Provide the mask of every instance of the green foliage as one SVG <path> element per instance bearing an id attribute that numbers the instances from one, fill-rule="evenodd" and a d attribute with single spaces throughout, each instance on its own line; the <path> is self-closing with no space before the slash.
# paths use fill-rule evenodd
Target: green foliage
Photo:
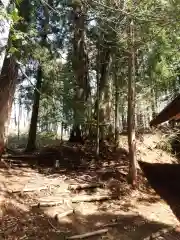
<path id="1" fill-rule="evenodd" d="M 13 47 L 9 48 L 9 53 L 13 54 L 14 55 L 17 51 L 18 53 L 18 49 L 12 46 Z"/>
<path id="2" fill-rule="evenodd" d="M 39 139 L 39 141 L 43 142 L 44 141 L 51 140 L 55 139 L 56 135 L 54 132 L 46 132 L 48 131 L 40 133 L 38 137 Z"/>
<path id="3" fill-rule="evenodd" d="M 18 7 L 22 2 L 24 0 L 15 0 L 15 2 L 17 5 Z"/>
<path id="4" fill-rule="evenodd" d="M 96 92 L 96 71 L 98 67 L 100 79 L 104 73 L 102 68 L 103 62 L 107 61 L 107 52 L 109 51 L 113 61 L 110 71 L 107 74 L 108 82 L 113 78 L 115 70 L 118 77 L 119 84 L 120 102 L 119 110 L 122 115 L 126 112 L 127 104 L 127 94 L 128 56 L 129 52 L 128 45 L 129 40 L 127 30 L 130 17 L 134 20 L 135 28 L 135 44 L 137 61 L 136 86 L 136 100 L 137 106 L 143 105 L 144 109 L 150 107 L 156 97 L 158 103 L 160 103 L 160 99 L 166 95 L 177 93 L 180 88 L 180 84 L 177 79 L 179 72 L 180 54 L 179 50 L 180 38 L 180 23 L 179 19 L 180 13 L 180 4 L 178 0 L 174 1 L 150 1 L 144 0 L 139 2 L 137 6 L 133 10 L 129 15 L 129 8 L 133 8 L 132 1 L 128 1 L 122 6 L 122 1 L 109 1 L 105 0 L 101 1 L 94 1 L 90 3 L 79 1 L 52 1 L 50 6 L 46 5 L 45 1 L 26 1 L 28 8 L 24 8 L 22 0 L 16 0 L 16 7 L 7 15 L 13 21 L 12 25 L 9 52 L 16 55 L 25 65 L 32 61 L 34 65 L 41 63 L 43 71 L 43 82 L 41 94 L 39 125 L 43 128 L 52 124 L 60 123 L 61 121 L 65 122 L 70 126 L 73 122 L 74 114 L 73 110 L 76 108 L 80 119 L 75 119 L 81 123 L 86 121 L 93 122 L 93 118 L 95 110 Z M 83 6 L 87 8 L 86 18 L 84 30 L 85 40 L 85 44 L 88 56 L 88 72 L 91 89 L 90 99 L 85 101 L 86 113 L 85 118 L 81 113 L 82 104 L 75 101 L 75 95 L 76 77 L 73 71 L 72 62 L 75 66 L 79 63 L 79 59 L 73 53 L 74 19 L 72 15 L 73 6 Z M 41 42 L 42 30 L 39 23 L 44 20 L 43 10 L 45 6 L 48 11 L 48 24 L 47 45 L 43 47 Z M 27 96 L 22 99 L 28 104 L 32 103 L 32 99 L 33 87 L 25 90 Z M 97 61 L 97 55 L 99 49 L 102 59 Z M 68 53 L 64 60 L 61 55 L 63 52 Z M 113 93 L 112 102 L 116 98 Z M 30 75 L 35 76 L 35 71 Z M 155 96 L 152 96 L 152 92 L 155 92 Z M 27 11 L 22 12 L 22 8 Z M 0 17 L 5 17 L 2 13 Z M 79 44 L 83 44 L 80 40 Z"/>
<path id="5" fill-rule="evenodd" d="M 10 13 L 11 18 L 14 24 L 21 20 L 23 19 L 21 18 L 23 17 L 19 16 L 19 12 L 17 8 L 14 8 Z"/>

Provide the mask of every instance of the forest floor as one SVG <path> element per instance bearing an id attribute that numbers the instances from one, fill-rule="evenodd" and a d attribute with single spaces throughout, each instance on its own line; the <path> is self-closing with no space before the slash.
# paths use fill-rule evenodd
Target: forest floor
<path id="1" fill-rule="evenodd" d="M 101 149 L 102 153 L 99 159 L 95 159 L 93 143 L 87 143 L 83 146 L 67 143 L 67 142 L 56 144 L 56 146 L 44 148 L 36 157 L 38 156 L 40 166 L 35 165 L 35 156 L 33 155 L 26 160 L 25 156 L 14 159 L 6 159 L 0 163 L 0 239 L 49 239 L 53 240 L 74 239 L 83 239 L 83 234 L 95 234 L 95 236 L 84 236 L 87 239 L 95 240 L 100 239 L 118 240 L 169 239 L 180 239 L 179 225 L 180 213 L 177 206 L 180 201 L 180 193 L 177 180 L 180 175 L 180 171 L 176 158 L 165 152 L 156 148 L 157 143 L 161 140 L 158 135 L 145 134 L 143 141 L 138 140 L 137 145 L 137 155 L 138 159 L 148 163 L 142 166 L 143 172 L 138 166 L 138 184 L 137 189 L 132 189 L 128 184 L 126 179 L 128 171 L 127 146 L 124 135 L 121 138 L 121 147 L 116 153 L 111 145 L 101 145 Z M 60 159 L 60 165 L 58 169 L 51 167 L 42 166 L 42 162 L 46 162 L 52 160 Z M 147 177 L 152 186 L 151 188 L 144 175 Z M 82 236 L 77 238 L 72 236 L 81 234 Z"/>

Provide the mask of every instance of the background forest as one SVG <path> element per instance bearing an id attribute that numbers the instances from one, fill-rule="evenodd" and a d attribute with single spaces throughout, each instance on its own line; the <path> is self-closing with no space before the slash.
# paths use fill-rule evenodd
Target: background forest
<path id="1" fill-rule="evenodd" d="M 20 136 L 20 124 L 22 124 L 22 114 L 26 124 L 30 126 L 27 140 L 26 151 L 30 152 L 36 149 L 36 138 L 38 134 L 62 138 L 65 132 L 69 134 L 71 141 L 78 141 L 82 142 L 86 139 L 94 139 L 96 143 L 96 153 L 99 154 L 99 141 L 112 140 L 117 146 L 120 133 L 128 131 L 129 149 L 130 162 L 134 165 L 135 151 L 134 141 L 135 131 L 149 131 L 149 122 L 163 106 L 178 94 L 180 86 L 180 54 L 179 50 L 180 38 L 180 2 L 176 0 L 104 0 L 100 1 L 92 0 L 21 0 L 11 1 L 5 0 L 0 2 L 0 74 L 0 136 L 2 144 L 7 141 L 9 124 L 13 120 L 17 128 L 17 135 Z M 62 136 L 57 135 L 59 130 Z"/>
<path id="2" fill-rule="evenodd" d="M 180 211 L 179 207 L 180 197 L 180 143 L 179 125 L 172 121 L 155 129 L 151 127 L 163 122 L 164 115 L 169 120 L 177 120 L 180 94 L 180 0 L 0 0 L 0 239 L 12 240 L 39 239 L 56 240 L 64 239 L 125 240 L 180 239 Z M 177 101 L 161 117 L 157 120 L 159 112 L 175 97 Z"/>

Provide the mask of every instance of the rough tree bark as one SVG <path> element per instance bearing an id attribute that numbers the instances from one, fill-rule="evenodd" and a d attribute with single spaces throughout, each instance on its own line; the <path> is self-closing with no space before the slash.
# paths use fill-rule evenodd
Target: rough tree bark
<path id="1" fill-rule="evenodd" d="M 105 126 L 109 125 L 109 123 L 111 119 L 111 113 L 112 108 L 111 103 L 112 103 L 111 98 L 112 94 L 111 89 L 111 81 L 109 78 L 112 61 L 111 51 L 109 46 L 105 46 L 107 45 L 106 42 L 104 42 L 100 45 L 102 46 L 100 49 L 100 55 L 99 60 L 100 70 L 99 97 L 99 109 L 100 115 L 99 119 L 100 123 L 100 136 L 101 140 L 104 140 L 105 138 Z"/>
<path id="2" fill-rule="evenodd" d="M 98 38 L 97 49 L 97 67 L 96 71 L 97 77 L 96 75 L 97 81 L 97 94 L 96 92 L 97 96 L 97 125 L 96 140 L 96 155 L 98 158 L 99 154 L 99 150 L 100 136 L 100 121 L 99 116 L 100 118 L 99 113 L 99 96 L 100 98 L 99 91 L 99 82 L 100 84 L 99 77 L 99 40 Z"/>
<path id="3" fill-rule="evenodd" d="M 118 125 L 119 121 L 119 83 L 117 73 L 118 69 L 117 68 L 117 64 L 116 62 L 116 67 L 114 73 L 115 89 L 115 141 L 116 147 L 118 147 L 119 133 L 119 123 Z"/>
<path id="4" fill-rule="evenodd" d="M 129 20 L 128 33 L 128 39 L 129 51 L 128 72 L 128 137 L 129 157 L 129 181 L 134 187 L 136 184 L 137 177 L 136 160 L 136 149 L 135 128 L 135 78 L 136 76 L 135 59 L 134 36 L 134 23 L 132 19 Z"/>
<path id="5" fill-rule="evenodd" d="M 37 72 L 37 79 L 36 86 L 34 92 L 34 101 L 32 111 L 30 126 L 29 131 L 27 146 L 26 147 L 25 152 L 33 152 L 36 148 L 36 142 L 37 128 L 38 116 L 39 112 L 40 96 L 41 89 L 42 83 L 42 64 L 40 61 L 39 64 Z M 44 4 L 43 9 L 44 19 L 41 24 L 42 25 L 41 40 L 41 44 L 44 48 L 47 44 L 47 37 L 49 25 L 49 12 L 46 4 L 45 6 Z"/>
<path id="6" fill-rule="evenodd" d="M 18 71 L 18 67 L 13 57 L 9 58 L 6 58 L 3 65 L 2 72 L 0 76 L 0 154 L 2 154 L 6 140 L 7 137 L 9 124 L 12 105 L 14 95 L 17 82 Z"/>
<path id="7" fill-rule="evenodd" d="M 9 36 L 10 30 L 10 20 L 6 19 L 5 20 L 5 16 L 1 21 L 0 19 L 0 74 L 1 74 L 3 66 L 6 53 L 6 51 L 8 43 Z M 1 0 L 0 3 L 0 10 L 5 14 L 8 12 L 6 10 L 10 2 L 10 0 Z"/>
<path id="8" fill-rule="evenodd" d="M 36 86 L 34 92 L 34 101 L 32 111 L 30 126 L 29 131 L 28 140 L 25 152 L 33 152 L 36 148 L 36 141 L 37 125 L 38 117 L 39 107 L 40 97 L 40 93 L 42 82 L 42 72 L 41 65 L 39 65 L 37 73 L 37 79 Z"/>
<path id="9" fill-rule="evenodd" d="M 155 91 L 154 87 L 155 89 L 155 87 L 153 83 L 155 82 L 152 80 L 151 79 L 152 85 L 151 90 L 151 94 L 152 98 L 151 103 L 152 117 L 152 119 L 155 118 L 156 114 L 157 110 L 156 112 L 157 108 L 156 102 Z"/>
<path id="10" fill-rule="evenodd" d="M 18 103 L 19 107 L 18 111 L 19 109 L 18 114 L 17 124 L 17 128 L 18 132 L 17 130 L 18 140 L 20 139 L 20 123 L 21 113 L 22 107 L 21 96 L 19 96 Z"/>
<path id="11" fill-rule="evenodd" d="M 82 139 L 81 137 L 80 124 L 84 122 L 85 118 L 85 108 L 86 108 L 85 104 L 87 101 L 90 92 L 90 88 L 88 78 L 88 56 L 86 48 L 85 39 L 86 18 L 86 14 L 87 10 L 84 4 L 80 1 L 74 1 L 72 5 L 72 15 L 73 31 L 74 33 L 72 42 L 73 44 L 73 48 L 72 65 L 74 73 L 75 78 L 75 82 L 74 111 L 74 121 L 73 128 L 71 134 L 74 138 L 73 140 L 70 136 L 70 141 L 81 141 Z"/>

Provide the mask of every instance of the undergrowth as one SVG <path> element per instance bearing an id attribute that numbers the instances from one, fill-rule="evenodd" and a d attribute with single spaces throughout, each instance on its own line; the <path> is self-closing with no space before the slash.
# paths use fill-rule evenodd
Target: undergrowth
<path id="1" fill-rule="evenodd" d="M 173 129 L 172 131 L 172 129 L 168 131 L 167 132 L 162 134 L 161 137 L 160 141 L 157 143 L 156 148 L 159 149 L 160 149 L 169 153 L 178 154 L 180 153 L 180 130 L 178 129 Z"/>

